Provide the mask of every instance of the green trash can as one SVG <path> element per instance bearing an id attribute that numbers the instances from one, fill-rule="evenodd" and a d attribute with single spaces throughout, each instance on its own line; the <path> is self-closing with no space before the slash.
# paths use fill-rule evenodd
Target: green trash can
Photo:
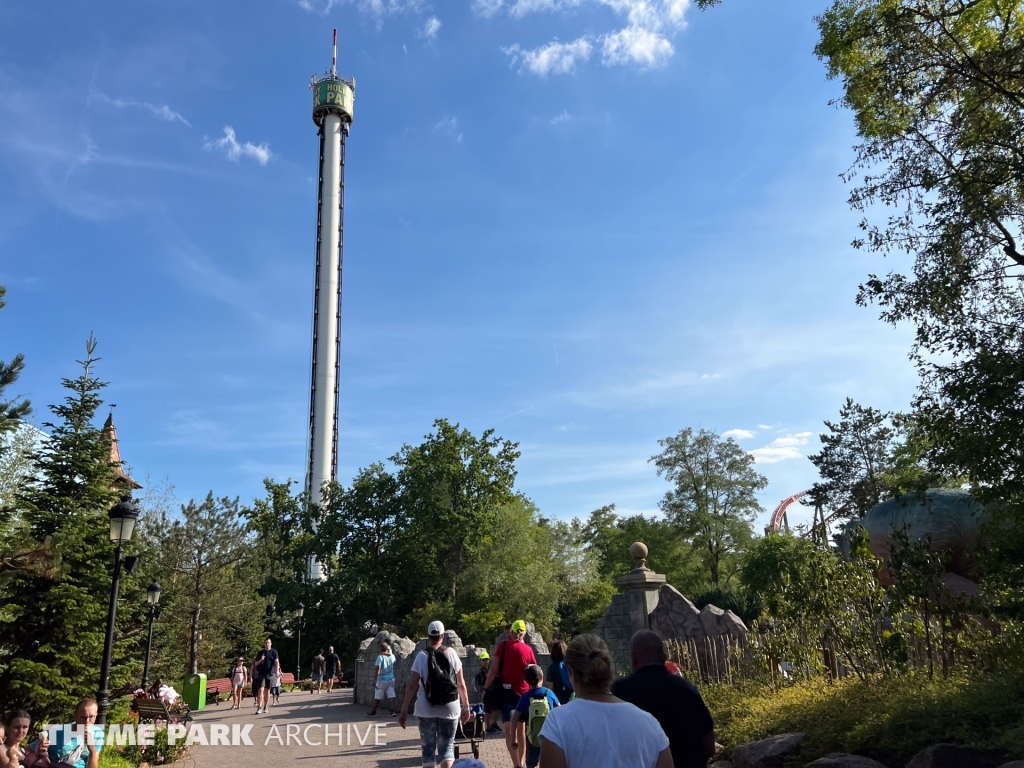
<path id="1" fill-rule="evenodd" d="M 183 684 L 182 697 L 191 710 L 200 710 L 205 708 L 206 704 L 207 682 L 207 675 L 199 673 L 187 676 Z"/>

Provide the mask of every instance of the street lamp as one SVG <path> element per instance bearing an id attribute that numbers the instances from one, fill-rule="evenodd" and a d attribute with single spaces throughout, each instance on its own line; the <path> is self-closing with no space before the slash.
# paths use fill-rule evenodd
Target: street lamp
<path id="1" fill-rule="evenodd" d="M 149 673 L 154 619 L 159 617 L 160 611 L 158 604 L 162 589 L 160 584 L 155 581 L 147 588 L 147 600 L 150 609 L 149 618 L 148 637 L 146 655 L 142 683 L 143 690 L 148 690 L 148 677 Z"/>
<path id="2" fill-rule="evenodd" d="M 301 680 L 301 634 L 302 620 L 304 613 L 304 604 L 299 602 L 295 611 L 295 615 L 298 620 L 297 653 L 296 680 Z"/>
<path id="3" fill-rule="evenodd" d="M 115 558 L 103 656 L 101 665 L 98 703 L 97 724 L 104 724 L 110 701 L 109 677 L 112 658 L 118 594 L 123 561 L 123 546 L 130 541 L 139 515 L 139 510 L 129 499 L 114 506 L 109 512 L 110 532 L 110 540 L 117 545 Z"/>

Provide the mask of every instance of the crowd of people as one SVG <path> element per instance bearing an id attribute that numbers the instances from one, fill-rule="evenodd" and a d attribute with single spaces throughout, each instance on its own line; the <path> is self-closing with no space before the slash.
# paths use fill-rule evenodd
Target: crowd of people
<path id="1" fill-rule="evenodd" d="M 481 652 L 481 669 L 476 679 L 482 691 L 486 731 L 496 732 L 499 716 L 512 768 L 705 768 L 715 751 L 714 720 L 698 691 L 668 658 L 662 637 L 646 629 L 631 637 L 632 675 L 615 679 L 612 657 L 603 639 L 593 634 L 577 635 L 567 644 L 558 638 L 551 643 L 551 662 L 545 675 L 526 639 L 526 623 L 517 620 L 506 628 L 506 636 L 496 647 L 493 658 Z M 415 656 L 397 722 L 405 729 L 411 703 L 418 722 L 424 768 L 483 768 L 478 759 L 454 760 L 454 743 L 459 724 L 471 720 L 471 709 L 459 654 L 444 644 L 444 625 L 436 620 L 428 626 L 428 646 Z M 388 692 L 394 697 L 393 655 L 383 649 L 376 661 L 373 715 Z"/>

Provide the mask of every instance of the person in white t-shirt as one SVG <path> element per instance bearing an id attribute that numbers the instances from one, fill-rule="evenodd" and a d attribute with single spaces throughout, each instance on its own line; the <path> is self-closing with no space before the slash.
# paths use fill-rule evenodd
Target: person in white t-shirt
<path id="1" fill-rule="evenodd" d="M 457 724 L 460 718 L 464 724 L 470 720 L 468 692 L 463 676 L 461 660 L 453 648 L 443 646 L 445 628 L 439 620 L 428 624 L 428 648 L 418 653 L 413 663 L 398 722 L 402 729 L 406 727 L 408 709 L 413 696 L 417 696 L 414 713 L 418 720 L 424 768 L 434 768 L 436 763 L 442 768 L 451 768 L 454 761 L 454 741 Z"/>
<path id="2" fill-rule="evenodd" d="M 576 695 L 575 699 L 549 713 L 540 732 L 541 750 L 540 764 L 546 768 L 670 768 L 674 767 L 668 739 L 657 720 L 650 714 L 612 695 L 609 688 L 613 677 L 611 656 L 604 641 L 596 635 L 585 634 L 574 637 L 566 650 L 564 659 Z"/>

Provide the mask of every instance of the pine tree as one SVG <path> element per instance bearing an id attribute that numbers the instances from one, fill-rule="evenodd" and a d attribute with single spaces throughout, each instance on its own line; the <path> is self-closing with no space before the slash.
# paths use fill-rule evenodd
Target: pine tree
<path id="1" fill-rule="evenodd" d="M 6 433 L 12 431 L 17 428 L 23 419 L 31 413 L 31 407 L 29 401 L 16 397 L 11 400 L 4 400 L 5 389 L 14 383 L 24 368 L 24 358 L 22 354 L 17 354 L 9 364 L 0 360 L 0 439 Z M 7 305 L 4 299 L 7 287 L 0 285 L 0 309 Z M 4 449 L 0 442 L 0 452 Z"/>
<path id="2" fill-rule="evenodd" d="M 95 693 L 103 647 L 114 547 L 109 538 L 108 511 L 122 494 L 115 486 L 115 467 L 111 462 L 111 444 L 92 423 L 101 402 L 99 392 L 107 385 L 94 377 L 96 340 L 90 335 L 81 377 L 62 381 L 69 394 L 62 404 L 49 407 L 57 421 L 45 424 L 52 434 L 41 451 L 33 456 L 36 472 L 15 503 L 33 541 L 53 552 L 50 568 L 17 570 L 8 573 L 4 590 L 7 604 L 0 614 L 0 698 L 8 707 L 25 707 L 37 720 L 66 721 L 78 697 Z M 122 666 L 112 670 L 112 682 L 124 681 L 126 669 Z"/>

